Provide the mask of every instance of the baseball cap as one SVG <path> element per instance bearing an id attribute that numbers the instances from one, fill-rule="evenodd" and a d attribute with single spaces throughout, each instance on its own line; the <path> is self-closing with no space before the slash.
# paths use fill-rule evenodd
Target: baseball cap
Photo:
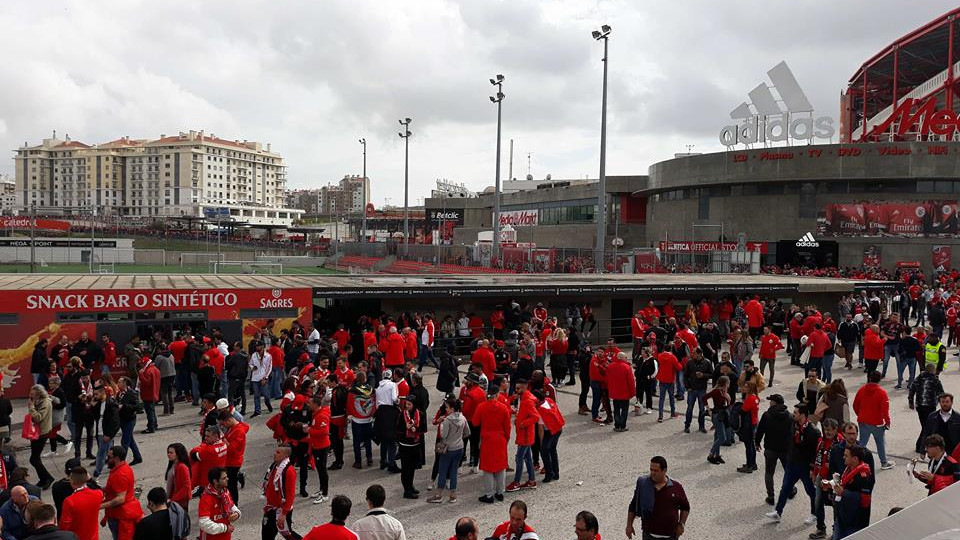
<path id="1" fill-rule="evenodd" d="M 227 409 L 229 406 L 229 401 L 225 398 L 221 398 L 216 401 L 215 405 L 217 409 Z"/>
<path id="2" fill-rule="evenodd" d="M 66 461 L 65 466 L 65 472 L 69 475 L 72 469 L 83 466 L 81 460 L 77 458 L 71 458 Z"/>
<path id="3" fill-rule="evenodd" d="M 780 394 L 770 394 L 766 399 L 773 402 L 780 404 L 784 404 L 785 402 L 783 396 Z"/>

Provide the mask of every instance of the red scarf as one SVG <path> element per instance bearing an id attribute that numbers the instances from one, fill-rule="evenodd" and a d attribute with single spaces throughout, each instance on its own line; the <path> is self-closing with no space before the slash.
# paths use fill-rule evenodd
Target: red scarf
<path id="1" fill-rule="evenodd" d="M 806 428 L 806 427 L 810 425 L 810 421 L 806 421 L 806 422 L 798 426 L 797 430 L 795 430 L 794 437 L 794 444 L 799 445 L 802 441 L 802 435 Z"/>
<path id="2" fill-rule="evenodd" d="M 411 411 L 403 410 L 403 419 L 406 430 L 406 436 L 410 438 L 414 441 L 418 441 L 420 435 L 418 430 L 419 424 L 419 411 L 414 408 L 412 417 L 409 412 Z M 411 425 L 415 426 L 411 430 Z"/>
<path id="3" fill-rule="evenodd" d="M 842 475 L 841 480 L 841 486 L 846 487 L 858 474 L 865 472 L 869 473 L 870 469 L 868 464 L 862 462 L 852 469 L 849 467 L 847 467 Z"/>
<path id="4" fill-rule="evenodd" d="M 227 519 L 233 504 L 228 490 L 216 491 L 210 483 L 205 489 L 205 493 L 213 497 L 216 501 L 219 509 L 219 513 L 213 516 L 213 520 L 222 519 Z"/>

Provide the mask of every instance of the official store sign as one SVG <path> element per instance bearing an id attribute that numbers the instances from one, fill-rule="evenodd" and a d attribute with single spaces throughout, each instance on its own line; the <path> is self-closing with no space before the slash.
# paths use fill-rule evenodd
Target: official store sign
<path id="1" fill-rule="evenodd" d="M 515 228 L 517 227 L 538 226 L 538 210 L 520 210 L 518 211 L 508 211 L 500 212 L 499 218 L 499 223 L 501 227 L 509 225 Z"/>

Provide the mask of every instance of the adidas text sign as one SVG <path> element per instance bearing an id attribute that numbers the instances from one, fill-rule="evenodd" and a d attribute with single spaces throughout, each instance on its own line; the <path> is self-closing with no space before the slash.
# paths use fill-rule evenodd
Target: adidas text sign
<path id="1" fill-rule="evenodd" d="M 819 247 L 820 244 L 816 241 L 811 232 L 809 232 L 804 235 L 794 244 L 798 247 Z"/>

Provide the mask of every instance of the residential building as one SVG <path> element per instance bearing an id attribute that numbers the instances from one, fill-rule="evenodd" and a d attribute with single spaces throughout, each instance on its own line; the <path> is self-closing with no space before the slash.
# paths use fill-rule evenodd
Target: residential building
<path id="1" fill-rule="evenodd" d="M 329 184 L 318 189 L 306 189 L 287 191 L 286 203 L 289 207 L 301 209 L 312 215 L 333 216 L 342 215 L 361 214 L 371 198 L 369 178 L 364 178 L 357 175 L 347 175 L 336 184 Z"/>
<path id="2" fill-rule="evenodd" d="M 232 219 L 257 225 L 289 225 L 304 212 L 283 207 L 286 176 L 283 158 L 266 145 L 257 142 L 222 139 L 202 131 L 188 131 L 171 137 L 163 134 L 156 140 L 123 138 L 97 145 L 90 145 L 69 139 L 45 138 L 40 145 L 20 147 L 15 155 L 17 204 L 23 209 L 35 205 L 40 213 L 95 213 L 142 217 L 166 217 L 199 216 L 214 208 L 227 208 Z"/>

